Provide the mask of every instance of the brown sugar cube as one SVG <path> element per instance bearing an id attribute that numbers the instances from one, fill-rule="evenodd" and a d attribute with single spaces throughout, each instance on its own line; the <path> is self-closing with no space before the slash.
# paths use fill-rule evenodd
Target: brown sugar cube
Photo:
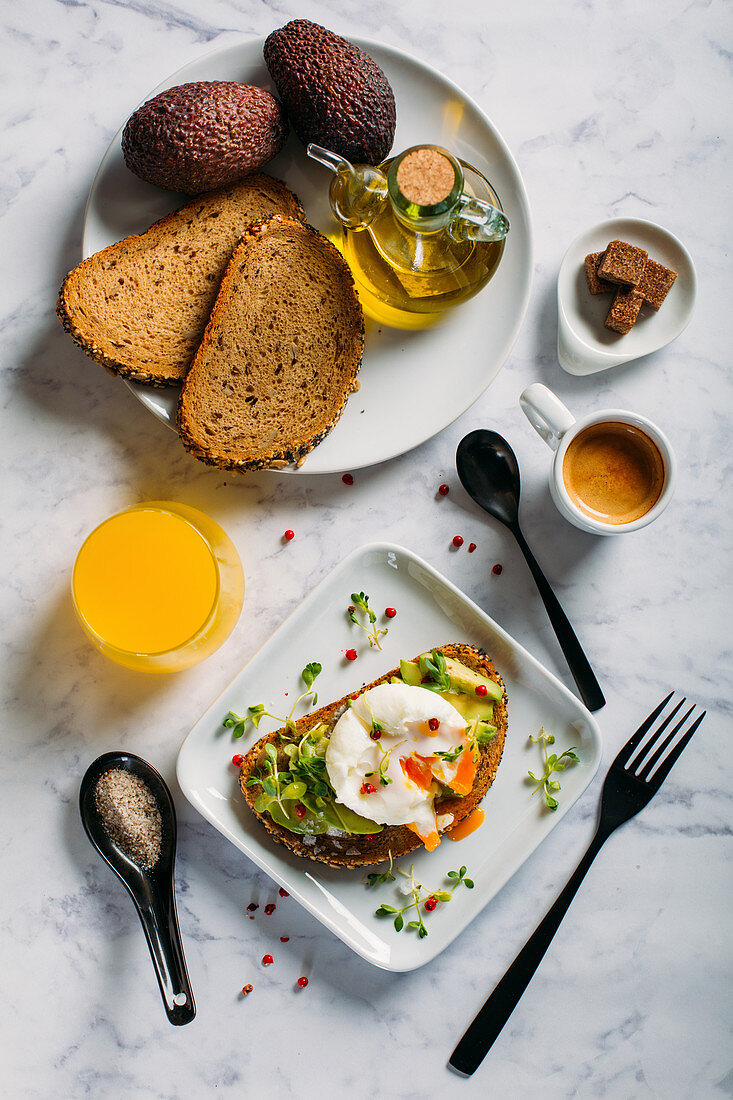
<path id="1" fill-rule="evenodd" d="M 636 289 L 636 293 L 641 296 L 645 304 L 655 311 L 658 311 L 677 277 L 677 272 L 667 268 L 651 259 L 647 259 L 642 278 Z"/>
<path id="2" fill-rule="evenodd" d="M 599 265 L 604 255 L 604 251 L 590 254 L 585 257 L 585 272 L 589 290 L 592 295 L 597 295 L 606 292 L 610 292 L 616 288 L 610 283 L 598 278 L 597 271 Z"/>
<path id="3" fill-rule="evenodd" d="M 622 287 L 618 289 L 607 317 L 604 323 L 605 327 L 621 334 L 626 334 L 634 325 L 639 314 L 643 299 L 634 289 L 627 289 Z"/>
<path id="4" fill-rule="evenodd" d="M 613 283 L 636 287 L 641 280 L 648 254 L 645 250 L 620 240 L 615 240 L 610 242 L 597 271 L 598 277 Z"/>

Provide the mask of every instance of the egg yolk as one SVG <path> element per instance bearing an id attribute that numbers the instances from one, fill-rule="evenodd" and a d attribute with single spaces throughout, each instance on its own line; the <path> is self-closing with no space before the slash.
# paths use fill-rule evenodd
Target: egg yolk
<path id="1" fill-rule="evenodd" d="M 432 771 L 432 763 L 437 759 L 433 756 L 425 758 L 419 754 L 414 753 L 407 757 L 400 758 L 400 762 L 404 775 L 422 789 L 429 790 L 433 784 L 434 778 Z"/>
<path id="2" fill-rule="evenodd" d="M 422 840 L 427 851 L 433 851 L 440 843 L 440 838 L 436 828 L 426 833 L 422 831 L 420 826 L 417 823 L 413 822 L 406 825 L 410 829 Z"/>
<path id="3" fill-rule="evenodd" d="M 460 755 L 459 762 L 456 774 L 454 778 L 450 780 L 450 787 L 457 794 L 462 796 L 468 794 L 472 789 L 475 777 L 477 766 L 470 749 L 466 749 Z"/>

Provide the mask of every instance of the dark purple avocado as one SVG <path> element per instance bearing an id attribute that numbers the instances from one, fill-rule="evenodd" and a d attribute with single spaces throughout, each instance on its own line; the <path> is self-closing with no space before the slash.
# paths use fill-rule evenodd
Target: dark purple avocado
<path id="1" fill-rule="evenodd" d="M 162 92 L 139 108 L 127 122 L 122 137 L 122 152 L 128 168 L 141 178 L 160 187 L 193 195 L 231 184 L 263 166 L 279 152 L 290 131 L 283 109 L 275 98 L 262 88 L 235 82 L 212 81 L 187 83 Z"/>
<path id="2" fill-rule="evenodd" d="M 371 57 L 352 43 L 321 26 L 298 18 L 268 36 L 264 48 L 264 58 L 294 130 L 304 145 L 313 142 L 340 154 L 355 163 L 378 164 L 387 157 L 393 144 L 396 122 L 396 111 L 393 91 L 383 71 Z"/>

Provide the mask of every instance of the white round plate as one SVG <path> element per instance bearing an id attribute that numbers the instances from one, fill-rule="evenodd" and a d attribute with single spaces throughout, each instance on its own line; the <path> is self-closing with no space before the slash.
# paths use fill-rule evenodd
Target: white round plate
<path id="1" fill-rule="evenodd" d="M 563 369 L 574 375 L 592 374 L 657 351 L 681 334 L 692 316 L 696 295 L 696 277 L 693 262 L 687 250 L 675 236 L 660 226 L 645 220 L 625 218 L 605 221 L 584 232 L 573 241 L 563 258 L 558 278 L 558 358 Z M 637 322 L 628 333 L 623 335 L 604 328 L 604 322 L 611 304 L 611 296 L 607 294 L 591 295 L 588 289 L 584 267 L 585 256 L 593 252 L 604 251 L 610 240 L 623 240 L 646 249 L 652 259 L 677 272 L 677 277 L 658 313 L 643 306 Z"/>
<path id="2" fill-rule="evenodd" d="M 420 142 L 438 143 L 477 167 L 491 181 L 511 222 L 511 229 L 497 275 L 475 299 L 452 311 L 434 327 L 416 333 L 392 329 L 368 321 L 360 391 L 351 397 L 343 416 L 327 439 L 312 452 L 301 473 L 329 473 L 372 465 L 403 453 L 432 437 L 470 407 L 498 373 L 517 337 L 528 303 L 532 273 L 532 244 L 528 200 L 518 168 L 500 134 L 472 100 L 436 70 L 398 50 L 366 39 L 352 38 L 383 68 L 394 90 L 397 106 L 396 152 Z M 84 258 L 126 236 L 143 230 L 186 200 L 142 182 L 126 168 L 121 151 L 121 127 L 104 156 L 92 186 L 85 214 L 83 249 Z M 146 100 L 167 87 L 198 80 L 236 80 L 261 86 L 276 93 L 262 57 L 264 38 L 254 38 L 214 51 L 177 71 L 147 95 Z M 309 222 L 325 234 L 336 229 L 328 204 L 329 171 L 309 159 L 293 134 L 282 151 L 264 170 L 285 180 L 304 204 Z M 174 427 L 178 389 L 160 390 L 129 384 L 137 398 L 162 421 Z"/>

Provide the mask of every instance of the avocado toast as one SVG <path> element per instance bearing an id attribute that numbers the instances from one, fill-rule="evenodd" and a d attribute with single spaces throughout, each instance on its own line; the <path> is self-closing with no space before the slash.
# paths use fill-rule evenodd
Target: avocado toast
<path id="1" fill-rule="evenodd" d="M 274 839 L 297 855 L 336 867 L 351 868 L 397 859 L 424 844 L 431 850 L 439 843 L 439 836 L 467 818 L 492 784 L 502 755 L 507 727 L 507 698 L 501 677 L 485 651 L 466 644 L 447 644 L 407 661 L 360 689 L 260 739 L 249 751 L 241 764 L 240 785 L 249 808 Z"/>

